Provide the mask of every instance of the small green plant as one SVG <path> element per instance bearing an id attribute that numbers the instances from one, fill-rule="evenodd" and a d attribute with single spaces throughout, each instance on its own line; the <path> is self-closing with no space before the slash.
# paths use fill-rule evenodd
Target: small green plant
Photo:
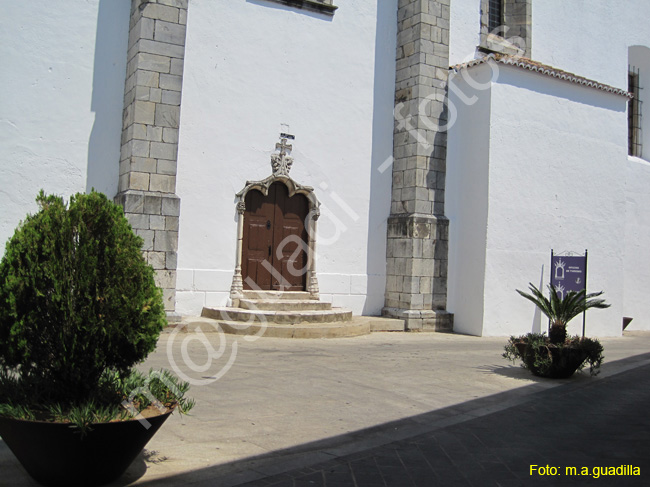
<path id="1" fill-rule="evenodd" d="M 581 370 L 588 363 L 591 375 L 597 375 L 603 360 L 603 348 L 598 340 L 584 337 L 567 337 L 567 325 L 571 319 L 588 309 L 595 308 L 607 308 L 611 305 L 598 298 L 603 292 L 587 294 L 584 290 L 577 292 L 569 291 L 562 299 L 553 285 L 548 286 L 550 295 L 548 299 L 534 284 L 529 283 L 531 294 L 518 290 L 519 294 L 535 304 L 550 321 L 549 336 L 545 334 L 531 333 L 517 337 L 512 335 L 505 347 L 503 357 L 514 362 L 521 360 L 522 366 L 536 375 L 561 378 L 569 377 L 577 369 Z"/>
<path id="2" fill-rule="evenodd" d="M 188 412 L 194 402 L 184 397 L 190 385 L 180 382 L 168 372 L 152 371 L 147 377 L 132 368 L 154 350 L 160 333 L 166 324 L 166 319 L 161 290 L 155 284 L 153 270 L 141 253 L 142 239 L 134 234 L 120 207 L 109 201 L 102 193 L 76 194 L 66 205 L 62 198 L 45 195 L 42 190 L 37 199 L 40 210 L 24 220 L 8 242 L 0 266 L 0 415 L 18 418 L 69 422 L 84 431 L 94 422 L 124 419 L 132 414 L 122 405 L 138 387 L 164 406 Z M 150 406 L 151 401 L 139 398 L 136 413 Z"/>
<path id="3" fill-rule="evenodd" d="M 134 369 L 125 378 L 111 370 L 103 375 L 96 395 L 77 403 L 42 403 L 42 398 L 33 390 L 25 390 L 25 383 L 14 376 L 0 378 L 0 395 L 5 397 L 4 403 L 0 403 L 0 415 L 17 419 L 36 420 L 69 423 L 80 431 L 83 436 L 91 429 L 93 423 L 125 420 L 135 418 L 144 411 L 152 407 L 157 408 L 161 413 L 173 408 L 186 415 L 193 407 L 195 403 L 193 399 L 186 397 L 189 387 L 189 383 L 181 381 L 167 370 L 150 370 L 146 375 Z"/>
<path id="4" fill-rule="evenodd" d="M 136 410 L 141 411 L 151 406 L 167 408 L 176 406 L 181 414 L 185 414 L 195 406 L 195 400 L 184 397 L 190 387 L 189 383 L 180 381 L 166 369 L 156 370 L 150 369 L 147 376 L 135 370 L 126 380 L 121 383 L 121 394 L 127 398 L 126 403 L 130 406 L 136 406 Z"/>
<path id="5" fill-rule="evenodd" d="M 11 403 L 4 403 L 0 405 L 0 416 L 8 417 L 16 419 L 31 420 L 35 420 L 36 417 L 32 410 L 24 406 L 20 405 L 15 405 Z"/>
<path id="6" fill-rule="evenodd" d="M 546 372 L 552 364 L 552 358 L 548 346 L 548 339 L 545 334 L 529 333 L 519 337 L 511 336 L 505 347 L 505 351 L 501 356 L 515 363 L 518 360 L 522 360 L 522 367 L 531 369 L 535 369 Z M 516 344 L 525 344 L 525 352 L 522 354 Z M 533 352 L 533 360 L 525 360 L 525 354 Z"/>
<path id="7" fill-rule="evenodd" d="M 562 299 L 556 289 L 551 283 L 548 287 L 550 297 L 548 298 L 535 286 L 529 282 L 529 287 L 531 294 L 518 290 L 516 290 L 520 295 L 534 303 L 540 310 L 550 320 L 549 339 L 551 343 L 558 344 L 564 343 L 567 338 L 566 326 L 576 316 L 591 308 L 607 308 L 611 305 L 607 303 L 602 299 L 596 299 L 604 292 L 591 293 L 587 294 L 585 290 L 577 291 L 569 291 Z"/>

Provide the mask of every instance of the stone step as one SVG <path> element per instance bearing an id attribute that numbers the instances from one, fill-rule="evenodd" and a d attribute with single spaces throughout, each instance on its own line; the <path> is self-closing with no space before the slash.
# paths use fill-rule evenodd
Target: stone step
<path id="1" fill-rule="evenodd" d="M 366 317 L 356 317 L 351 321 L 343 322 L 308 324 L 280 324 L 274 323 L 264 324 L 255 322 L 251 324 L 233 321 L 218 320 L 202 317 L 184 317 L 181 323 L 169 327 L 165 332 L 193 333 L 199 330 L 204 333 L 215 333 L 222 332 L 228 334 L 248 336 L 255 335 L 268 338 L 338 338 L 360 336 L 370 333 L 370 325 Z"/>
<path id="2" fill-rule="evenodd" d="M 305 324 L 280 324 L 276 323 L 265 325 L 257 323 L 250 325 L 238 322 L 219 321 L 224 333 L 238 335 L 253 335 L 262 336 L 270 338 L 334 338 L 351 337 L 365 335 L 370 333 L 370 328 L 367 321 L 357 322 L 352 321 L 344 322 Z"/>
<path id="3" fill-rule="evenodd" d="M 312 296 L 309 292 L 301 291 L 263 291 L 243 290 L 243 299 L 251 299 L 274 300 L 280 299 L 295 300 L 311 300 Z"/>
<path id="4" fill-rule="evenodd" d="M 372 316 L 363 316 L 357 318 L 362 318 L 367 320 L 369 324 L 371 332 L 397 331 L 404 332 L 405 330 L 405 321 L 402 319 L 382 317 Z"/>
<path id="5" fill-rule="evenodd" d="M 328 310 L 281 311 L 267 310 L 252 310 L 228 307 L 213 308 L 203 307 L 202 316 L 218 320 L 251 323 L 255 322 L 260 323 L 294 324 L 303 323 L 325 323 L 349 321 L 352 319 L 352 311 L 340 308 L 335 308 Z"/>
<path id="6" fill-rule="evenodd" d="M 275 311 L 328 310 L 332 309 L 331 303 L 315 300 L 293 299 L 240 299 L 238 307 L 249 310 L 271 310 Z"/>

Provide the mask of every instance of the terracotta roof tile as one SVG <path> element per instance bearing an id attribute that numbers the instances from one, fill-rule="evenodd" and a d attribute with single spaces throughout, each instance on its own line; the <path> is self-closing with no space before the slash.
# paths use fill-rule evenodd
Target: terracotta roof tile
<path id="1" fill-rule="evenodd" d="M 468 68 L 489 62 L 491 60 L 503 64 L 530 70 L 548 76 L 553 77 L 615 94 L 624 96 L 629 98 L 633 98 L 632 94 L 625 90 L 605 84 L 547 65 L 541 63 L 527 58 L 492 53 L 484 57 L 459 64 L 450 67 L 453 71 L 458 72 L 464 68 Z"/>

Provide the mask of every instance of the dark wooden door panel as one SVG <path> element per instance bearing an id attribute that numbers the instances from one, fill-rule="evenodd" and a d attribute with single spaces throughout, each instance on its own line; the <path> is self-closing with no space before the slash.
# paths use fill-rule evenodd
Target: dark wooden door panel
<path id="1" fill-rule="evenodd" d="M 260 191 L 252 190 L 246 196 L 246 210 L 244 216 L 244 231 L 242 247 L 242 272 L 245 290 L 252 288 L 247 278 L 253 281 L 259 288 L 289 291 L 300 291 L 305 290 L 308 236 L 305 225 L 309 205 L 306 196 L 298 194 L 289 198 L 287 186 L 279 181 L 270 186 L 268 195 L 264 196 Z"/>
<path id="2" fill-rule="evenodd" d="M 272 233 L 266 228 L 268 219 L 252 216 L 249 226 L 249 244 L 248 249 L 252 251 L 261 251 L 268 252 L 268 245 L 272 245 Z"/>
<path id="3" fill-rule="evenodd" d="M 250 281 L 256 284 L 258 288 L 266 290 L 272 289 L 272 277 L 268 267 L 263 265 L 264 261 L 269 259 L 269 252 L 273 247 L 273 239 L 272 222 L 275 209 L 273 203 L 259 191 L 250 191 L 245 198 L 246 210 L 244 216 L 244 226 L 242 248 L 242 274 L 244 282 L 244 289 L 254 289 Z"/>
<path id="4" fill-rule="evenodd" d="M 302 249 L 296 250 L 307 245 L 307 233 L 305 229 L 305 221 L 308 211 L 308 202 L 304 195 L 297 194 L 290 198 L 286 186 L 282 185 L 277 187 L 276 200 L 276 215 L 274 236 L 275 266 L 281 274 L 285 282 L 286 290 L 293 291 L 305 290 L 306 274 L 303 269 L 307 254 Z M 275 284 L 279 287 L 280 283 Z M 301 240 L 304 244 L 300 244 Z"/>
<path id="5" fill-rule="evenodd" d="M 245 261 L 247 270 L 244 279 L 244 289 L 256 289 L 268 290 L 272 289 L 272 276 L 270 271 L 265 265 L 266 259 L 249 258 Z M 251 285 L 251 280 L 255 285 L 256 286 Z"/>

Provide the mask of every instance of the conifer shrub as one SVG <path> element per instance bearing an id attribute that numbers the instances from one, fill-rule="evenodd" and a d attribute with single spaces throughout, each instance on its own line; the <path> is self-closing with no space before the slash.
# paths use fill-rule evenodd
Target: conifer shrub
<path id="1" fill-rule="evenodd" d="M 114 383 L 107 386 L 105 377 L 127 378 L 135 364 L 142 362 L 155 347 L 159 335 L 166 323 L 162 292 L 154 283 L 154 271 L 146 262 L 141 252 L 142 239 L 134 234 L 121 209 L 101 193 L 77 194 L 66 205 L 61 197 L 45 195 L 42 190 L 37 199 L 40 210 L 23 221 L 7 244 L 0 266 L 0 372 L 1 384 L 11 384 L 11 393 L 18 403 L 73 405 L 91 401 L 101 401 L 115 389 Z"/>

